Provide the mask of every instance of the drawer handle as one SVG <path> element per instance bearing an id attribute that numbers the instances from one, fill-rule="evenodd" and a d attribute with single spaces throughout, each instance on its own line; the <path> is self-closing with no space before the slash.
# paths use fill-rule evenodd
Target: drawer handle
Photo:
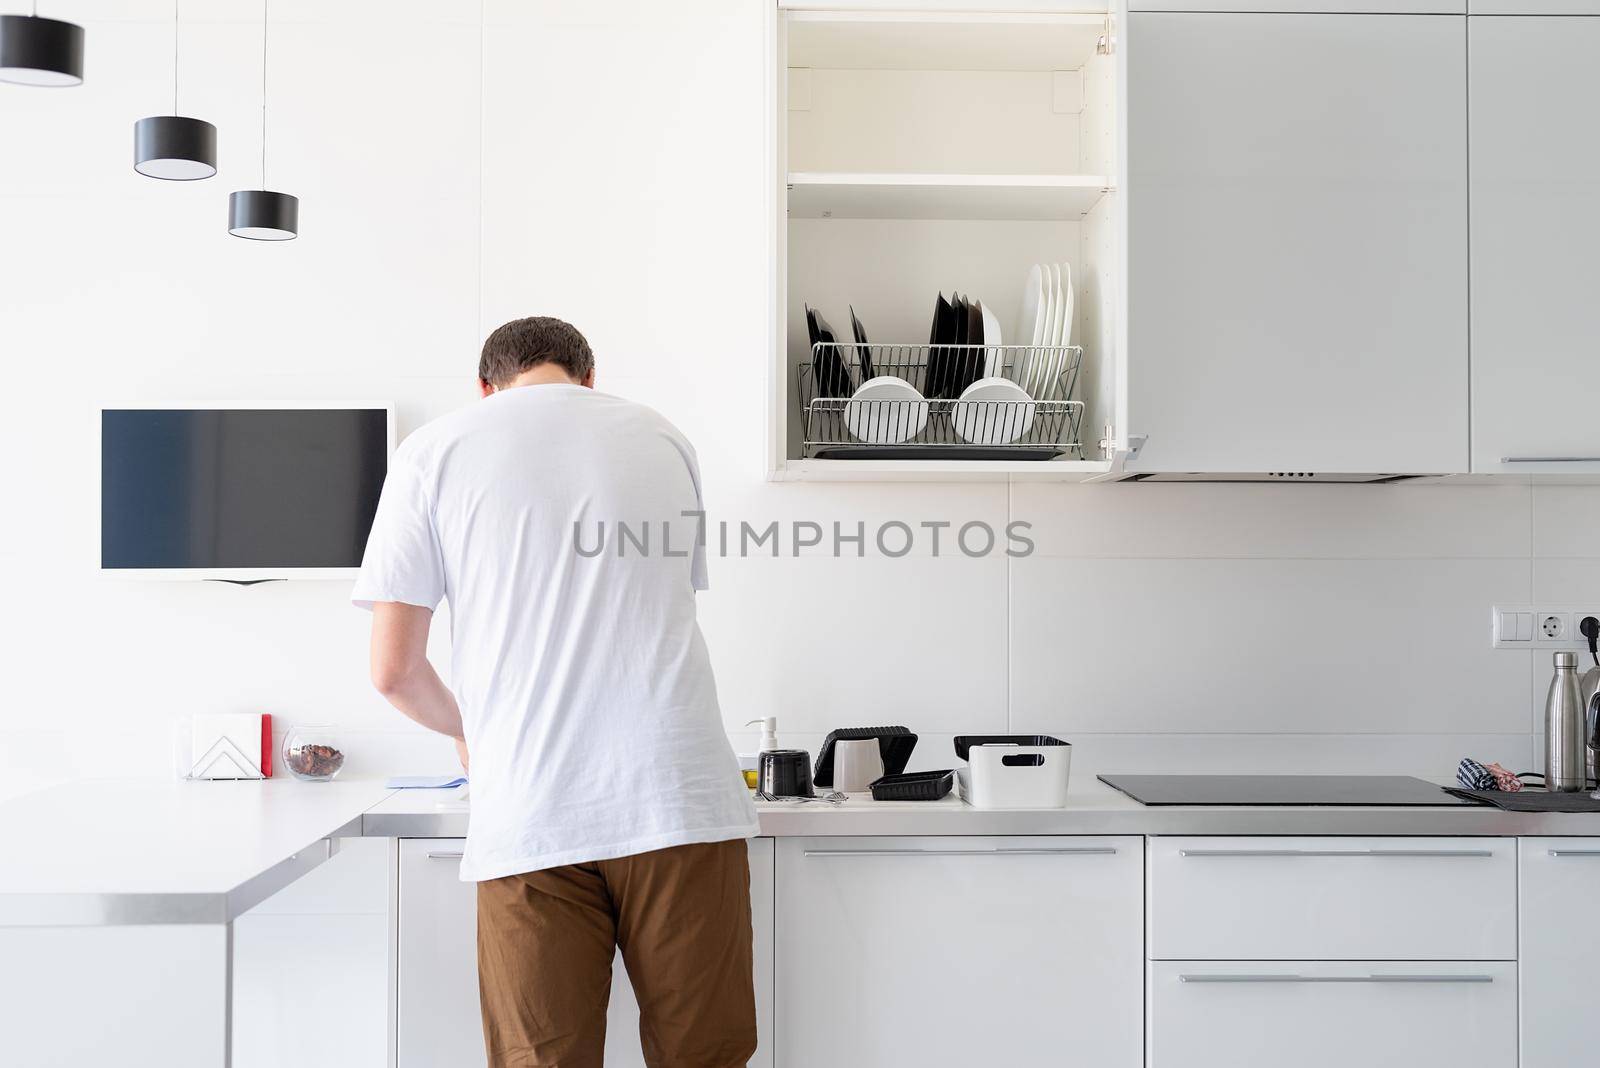
<path id="1" fill-rule="evenodd" d="M 1337 850 L 1298 849 L 1180 849 L 1179 855 L 1185 857 L 1428 857 L 1451 858 L 1490 858 L 1495 855 L 1492 850 L 1482 849 L 1462 850 L 1392 849 Z"/>
<path id="2" fill-rule="evenodd" d="M 924 857 L 953 856 L 1065 856 L 1114 855 L 1119 851 L 1112 847 L 1065 847 L 1057 848 L 942 849 L 831 850 L 805 850 L 803 856 L 810 857 L 897 857 L 903 856 Z"/>
<path id="3" fill-rule="evenodd" d="M 1508 456 L 1502 457 L 1501 462 L 1506 464 L 1529 463 L 1575 463 L 1600 462 L 1600 456 Z"/>
<path id="4" fill-rule="evenodd" d="M 464 853 L 460 851 L 443 851 L 439 852 L 428 852 L 425 856 L 430 860 L 459 860 L 464 857 Z"/>
<path id="5" fill-rule="evenodd" d="M 1185 983 L 1285 983 L 1308 984 L 1383 984 L 1390 983 L 1467 984 L 1493 983 L 1494 979 L 1492 975 L 1460 974 L 1334 976 L 1309 976 L 1294 974 L 1186 974 L 1179 976 L 1179 981 Z"/>
<path id="6" fill-rule="evenodd" d="M 1600 850 L 1586 849 L 1550 849 L 1548 854 L 1552 857 L 1600 857 Z"/>

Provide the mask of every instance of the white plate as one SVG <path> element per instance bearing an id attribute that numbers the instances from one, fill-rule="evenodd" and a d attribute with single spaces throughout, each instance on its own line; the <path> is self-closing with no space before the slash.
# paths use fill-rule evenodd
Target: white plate
<path id="1" fill-rule="evenodd" d="M 993 377 L 1001 375 L 1003 370 L 1002 333 L 999 319 L 987 305 L 980 302 L 983 324 L 984 344 L 986 348 L 985 377 Z"/>
<path id="2" fill-rule="evenodd" d="M 1044 301 L 1043 267 L 1035 264 L 1030 269 L 1024 284 L 1020 318 L 1016 336 L 1021 345 L 1038 345 L 1043 335 L 1045 306 Z"/>
<path id="3" fill-rule="evenodd" d="M 1064 308 L 1059 340 L 1059 344 L 1065 346 L 1071 344 L 1071 340 L 1075 310 L 1075 297 L 1070 263 L 1059 264 L 1061 298 Z"/>
<path id="4" fill-rule="evenodd" d="M 1038 388 L 1044 377 L 1044 347 L 1052 344 L 1056 312 L 1056 288 L 1051 267 L 1047 264 L 1039 266 L 1041 291 L 1041 322 L 1033 343 L 1034 349 L 1029 352 L 1025 376 L 1020 383 L 1031 396 L 1037 396 Z"/>
<path id="5" fill-rule="evenodd" d="M 975 445 L 1001 445 L 1010 444 L 1028 433 L 1034 420 L 1036 407 L 1029 394 L 1022 387 L 1006 378 L 991 377 L 978 380 L 966 388 L 953 408 L 951 417 L 954 428 L 963 440 Z"/>
<path id="6" fill-rule="evenodd" d="M 928 419 L 928 405 L 921 394 L 905 379 L 894 376 L 878 376 L 868 381 L 856 390 L 844 412 L 845 423 L 850 432 L 860 441 L 871 444 L 900 444 L 914 437 L 922 431 Z"/>
<path id="7" fill-rule="evenodd" d="M 1063 304 L 1062 300 L 1060 264 L 1047 264 L 1048 288 L 1050 303 L 1050 319 L 1044 344 L 1048 346 L 1059 346 L 1062 321 Z"/>
<path id="8" fill-rule="evenodd" d="M 1052 351 L 1044 378 L 1035 394 L 1039 399 L 1067 399 L 1058 395 L 1061 384 L 1059 380 L 1067 365 L 1068 359 L 1066 348 L 1070 343 L 1075 303 L 1070 264 L 1058 264 L 1058 305 L 1061 311 L 1061 319 L 1055 343 L 1057 347 Z"/>

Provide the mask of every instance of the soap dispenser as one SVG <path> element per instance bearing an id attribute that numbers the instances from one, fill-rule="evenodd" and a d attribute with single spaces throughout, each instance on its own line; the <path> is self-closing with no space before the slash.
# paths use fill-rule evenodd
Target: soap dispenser
<path id="1" fill-rule="evenodd" d="M 754 754 L 739 754 L 739 761 L 741 770 L 746 786 L 751 789 L 756 789 L 759 783 L 759 753 L 778 750 L 777 728 L 778 722 L 776 715 L 747 721 L 746 726 L 760 724 L 762 732 L 758 752 Z"/>
<path id="2" fill-rule="evenodd" d="M 779 747 L 777 735 L 778 720 L 776 716 L 770 716 L 749 721 L 744 725 L 748 726 L 757 724 L 761 725 L 762 733 L 758 752 L 776 751 Z"/>

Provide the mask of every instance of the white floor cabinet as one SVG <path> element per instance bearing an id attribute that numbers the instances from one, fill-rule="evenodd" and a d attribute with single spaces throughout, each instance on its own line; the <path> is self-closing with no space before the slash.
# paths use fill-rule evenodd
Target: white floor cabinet
<path id="1" fill-rule="evenodd" d="M 1502 838 L 1159 838 L 1148 839 L 1148 1068 L 1342 1068 L 1353 1063 L 1448 1068 L 1464 1063 L 1516 1065 L 1518 1039 L 1517 842 Z"/>
<path id="2" fill-rule="evenodd" d="M 1593 127 L 1593 104 L 1600 94 L 1600 17 L 1551 17 L 1545 4 L 1536 17 L 1469 17 L 1473 441 L 1474 471 L 1549 474 L 1600 474 L 1600 422 L 1594 411 L 1594 355 L 1600 347 L 1600 322 L 1594 315 L 1595 293 L 1600 290 L 1600 208 L 1591 179 L 1600 169 L 1600 141 L 1586 133 Z"/>
<path id="3" fill-rule="evenodd" d="M 469 1068 L 485 1064 L 478 996 L 475 927 L 475 885 L 458 879 L 462 840 L 406 839 L 399 842 L 396 1057 L 397 1068 Z M 752 912 L 755 929 L 755 972 L 761 1045 L 750 1064 L 759 1068 L 771 1067 L 773 840 L 753 839 L 750 846 Z M 638 1038 L 638 1009 L 619 956 L 615 964 L 605 1058 L 606 1068 L 644 1068 Z"/>
<path id="4" fill-rule="evenodd" d="M 1595 1057 L 1593 977 L 1600 955 L 1600 929 L 1592 920 L 1596 885 L 1600 883 L 1600 839 L 1525 838 L 1520 840 L 1520 957 L 1521 1053 L 1520 1068 L 1555 1068 L 1591 1062 Z"/>
<path id="5" fill-rule="evenodd" d="M 962 1066 L 1016 1064 L 1137 1068 L 1141 1063 L 1141 838 L 965 838 L 789 838 L 778 842 L 776 989 L 779 1005 L 776 1036 L 777 1068 L 813 1068 L 820 1065 Z"/>
<path id="6" fill-rule="evenodd" d="M 1130 472 L 1447 473 L 1468 470 L 1466 43 L 1462 16 L 1134 11 L 1127 18 L 1128 432 L 1149 437 Z M 1527 157 L 1507 154 L 1503 164 L 1517 168 Z"/>

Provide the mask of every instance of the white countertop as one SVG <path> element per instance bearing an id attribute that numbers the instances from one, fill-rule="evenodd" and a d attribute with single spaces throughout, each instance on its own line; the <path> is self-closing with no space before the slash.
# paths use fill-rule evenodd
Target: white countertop
<path id="1" fill-rule="evenodd" d="M 225 923 L 328 858 L 327 837 L 360 834 L 360 815 L 390 793 L 379 781 L 307 783 L 292 780 L 188 782 L 130 779 L 81 781 L 57 786 L 0 803 L 0 826 L 6 829 L 6 849 L 0 859 L 0 924 Z"/>
<path id="2" fill-rule="evenodd" d="M 1441 836 L 1600 835 L 1600 814 L 1510 813 L 1486 806 L 1392 807 L 1276 806 L 1144 806 L 1094 778 L 1074 782 L 1065 808 L 1038 810 L 978 810 L 963 803 L 953 794 L 938 802 L 875 802 L 866 794 L 852 795 L 841 805 L 812 802 L 757 802 L 763 837 L 937 835 L 1392 835 Z M 364 835 L 386 837 L 462 837 L 466 833 L 469 806 L 438 797 L 436 791 L 402 791 L 374 806 L 362 819 Z"/>
<path id="3" fill-rule="evenodd" d="M 463 837 L 470 812 L 457 791 L 388 790 L 379 779 L 313 784 L 284 779 L 264 782 L 176 782 L 132 779 L 77 781 L 0 803 L 0 823 L 7 831 L 7 848 L 0 862 L 0 925 L 225 923 L 327 859 L 331 841 L 343 837 Z M 1600 814 L 1513 814 L 1488 807 L 1145 807 L 1091 778 L 1075 785 L 1066 808 L 1051 810 L 975 810 L 952 796 L 940 802 L 876 802 L 860 794 L 837 806 L 819 803 L 758 803 L 763 836 L 1158 835 L 1227 835 L 1600 836 Z"/>

